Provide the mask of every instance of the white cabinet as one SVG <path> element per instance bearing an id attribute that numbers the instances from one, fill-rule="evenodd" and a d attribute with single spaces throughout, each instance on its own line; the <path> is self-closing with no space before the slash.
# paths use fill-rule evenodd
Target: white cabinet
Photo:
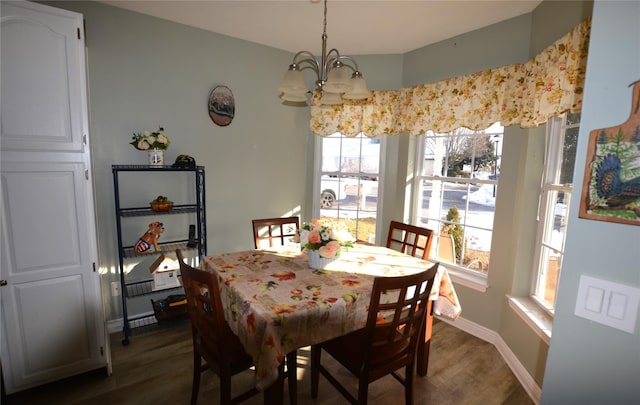
<path id="1" fill-rule="evenodd" d="M 88 127 L 84 55 L 83 20 L 81 15 L 30 2 L 2 2 L 0 6 L 1 18 L 1 161 L 1 280 L 1 362 L 6 392 L 11 393 L 98 368 L 107 367 L 109 363 L 99 282 L 96 231 Z"/>

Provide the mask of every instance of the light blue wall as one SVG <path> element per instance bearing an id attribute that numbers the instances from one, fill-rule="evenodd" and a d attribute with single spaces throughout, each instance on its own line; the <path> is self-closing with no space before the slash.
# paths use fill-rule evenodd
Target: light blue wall
<path id="1" fill-rule="evenodd" d="M 553 332 L 545 374 L 541 403 L 546 404 L 634 404 L 640 403 L 640 325 L 637 317 L 633 334 L 615 329 L 578 317 L 574 313 L 580 276 L 587 275 L 640 288 L 640 227 L 578 218 L 579 198 L 572 199 L 566 246 L 566 256 L 560 281 Z M 593 130 L 618 126 L 629 119 L 632 99 L 632 89 L 629 84 L 640 79 L 640 1 L 596 1 L 594 6 L 585 91 L 574 178 L 574 188 L 582 190 L 589 134 Z"/>
<path id="2" fill-rule="evenodd" d="M 146 153 L 133 148 L 129 143 L 132 133 L 163 126 L 172 141 L 165 158 L 171 163 L 179 153 L 192 155 L 206 170 L 206 189 L 208 254 L 253 248 L 250 220 L 254 218 L 280 216 L 290 213 L 308 218 L 311 214 L 313 155 L 314 136 L 309 132 L 309 108 L 284 106 L 278 98 L 277 87 L 293 57 L 291 53 L 90 1 L 45 2 L 45 4 L 82 13 L 85 19 L 90 101 L 92 155 L 96 196 L 100 267 L 103 277 L 103 293 L 108 319 L 120 318 L 120 302 L 110 296 L 109 283 L 117 279 L 117 253 L 112 173 L 111 164 L 146 164 Z M 400 87 L 402 57 L 398 55 L 358 57 L 358 61 L 372 90 Z M 215 85 L 228 85 L 235 97 L 235 118 L 228 127 L 218 127 L 208 116 L 207 103 L 210 92 Z M 167 190 L 167 184 L 144 184 L 147 189 Z M 172 188 L 165 192 L 150 192 L 149 201 L 159 194 L 171 196 Z"/>
<path id="3" fill-rule="evenodd" d="M 488 278 L 488 289 L 483 292 L 457 284 L 456 289 L 462 306 L 464 318 L 498 333 L 538 385 L 542 384 L 548 346 L 507 305 L 506 294 L 528 295 L 531 281 L 530 273 L 536 234 L 536 219 L 540 181 L 544 156 L 544 143 L 545 127 L 528 130 L 513 126 L 505 129 L 500 184 L 496 198 L 496 211 L 491 252 L 491 266 Z M 575 27 L 590 14 L 591 2 L 567 1 L 544 1 L 533 12 L 407 53 L 404 60 L 403 82 L 405 86 L 431 82 L 510 64 L 524 63 Z"/>

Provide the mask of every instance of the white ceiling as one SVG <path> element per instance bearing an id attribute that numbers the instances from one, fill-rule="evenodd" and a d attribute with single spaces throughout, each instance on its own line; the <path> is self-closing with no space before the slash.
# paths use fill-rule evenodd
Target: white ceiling
<path id="1" fill-rule="evenodd" d="M 328 2 L 327 23 L 328 49 L 337 48 L 342 54 L 351 55 L 380 54 L 400 54 L 530 12 L 543 0 L 498 0 L 494 1 L 474 0 L 448 0 L 444 1 L 426 0 L 332 0 Z M 237 0 L 233 1 L 213 0 L 138 0 L 134 1 L 114 0 L 94 0 L 110 5 L 176 22 L 292 52 L 307 50 L 317 55 L 321 52 L 321 42 L 324 6 L 322 0 Z"/>

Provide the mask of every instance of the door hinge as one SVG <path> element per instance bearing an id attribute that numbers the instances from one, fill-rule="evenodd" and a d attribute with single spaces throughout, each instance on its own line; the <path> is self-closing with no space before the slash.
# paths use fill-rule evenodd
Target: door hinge
<path id="1" fill-rule="evenodd" d="M 85 171 L 85 176 L 86 180 L 89 180 L 89 173 L 88 169 L 86 170 Z"/>
<path id="2" fill-rule="evenodd" d="M 96 266 L 95 262 L 92 263 L 93 267 L 93 272 L 96 272 Z"/>
<path id="3" fill-rule="evenodd" d="M 103 356 L 104 356 L 104 348 L 102 345 L 100 348 L 100 355 Z"/>
<path id="4" fill-rule="evenodd" d="M 77 27 L 77 39 L 80 40 L 81 40 L 81 32 L 79 27 Z"/>
<path id="5" fill-rule="evenodd" d="M 87 142 L 87 135 L 85 134 L 83 134 L 83 142 L 86 146 Z"/>

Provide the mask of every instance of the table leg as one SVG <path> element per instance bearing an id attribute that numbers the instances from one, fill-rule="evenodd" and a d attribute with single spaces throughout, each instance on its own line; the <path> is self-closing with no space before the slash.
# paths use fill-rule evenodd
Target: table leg
<path id="1" fill-rule="evenodd" d="M 429 356 L 430 344 L 432 332 L 433 316 L 433 301 L 429 300 L 428 306 L 426 312 L 425 326 L 421 332 L 421 336 L 419 342 L 424 342 L 423 344 L 419 343 L 417 353 L 417 372 L 419 376 L 426 376 L 427 374 Z"/>
<path id="2" fill-rule="evenodd" d="M 279 366 L 279 376 L 275 382 L 265 389 L 263 394 L 264 398 L 264 405 L 283 405 L 284 383 L 284 379 L 285 375 L 284 370 L 284 363 Z"/>

